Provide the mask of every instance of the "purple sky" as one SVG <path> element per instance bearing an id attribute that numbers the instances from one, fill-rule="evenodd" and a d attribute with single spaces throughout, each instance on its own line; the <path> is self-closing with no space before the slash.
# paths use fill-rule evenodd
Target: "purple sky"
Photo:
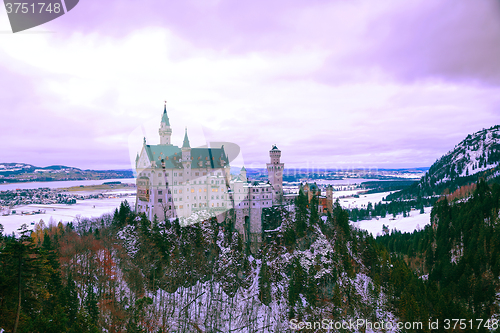
<path id="1" fill-rule="evenodd" d="M 185 125 L 188 129 L 191 146 L 203 146 L 209 141 L 230 141 L 241 146 L 242 155 L 233 164 L 263 168 L 272 144 L 278 144 L 287 167 L 336 168 L 388 168 L 429 166 L 468 134 L 500 123 L 500 2 L 496 0 L 466 0 L 418 1 L 414 0 L 254 1 L 189 0 L 183 1 L 82 0 L 71 12 L 51 22 L 22 33 L 12 34 L 6 13 L 0 9 L 0 162 L 22 162 L 42 166 L 59 164 L 92 169 L 131 168 L 131 161 L 141 146 L 144 135 L 151 144 L 159 143 L 158 128 L 165 99 L 173 131 L 173 143 L 181 146 Z"/>

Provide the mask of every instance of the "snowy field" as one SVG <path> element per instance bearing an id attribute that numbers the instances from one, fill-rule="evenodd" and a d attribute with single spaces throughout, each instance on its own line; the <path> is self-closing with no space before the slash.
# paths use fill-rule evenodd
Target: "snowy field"
<path id="1" fill-rule="evenodd" d="M 90 218 L 91 217 L 98 217 L 105 213 L 112 213 L 114 209 L 119 207 L 122 201 L 127 200 L 132 208 L 135 206 L 135 192 L 132 196 L 112 198 L 100 199 L 77 200 L 77 203 L 72 205 L 58 204 L 43 205 L 39 204 L 20 206 L 14 208 L 18 213 L 22 212 L 45 211 L 45 214 L 27 215 L 18 215 L 0 216 L 0 223 L 4 228 L 4 234 L 10 234 L 17 231 L 20 226 L 25 223 L 31 228 L 33 228 L 33 223 L 43 220 L 47 226 L 50 221 L 57 223 L 61 221 L 65 223 L 73 221 L 77 216 Z M 107 194 L 112 194 L 108 192 Z"/>
<path id="2" fill-rule="evenodd" d="M 373 236 L 382 235 L 382 229 L 383 225 L 388 226 L 389 230 L 397 229 L 402 232 L 412 232 L 417 229 L 421 229 L 426 225 L 430 223 L 430 212 L 433 207 L 428 207 L 424 209 L 425 213 L 421 215 L 419 210 L 411 211 L 408 217 L 404 218 L 402 214 L 398 215 L 394 220 L 393 216 L 388 214 L 385 218 L 378 217 L 378 219 L 366 220 L 355 222 L 350 223 L 357 228 L 366 230 L 372 234 Z M 383 193 L 367 194 L 360 194 L 358 198 L 348 198 L 338 199 L 342 207 L 350 209 L 355 208 L 366 208 L 369 202 L 373 204 L 378 203 L 385 197 L 393 192 L 381 192 Z M 344 191 L 344 192 L 334 192 L 334 195 L 338 193 L 337 197 L 345 194 L 341 193 L 353 192 L 355 191 Z"/>
<path id="3" fill-rule="evenodd" d="M 427 224 L 430 224 L 430 214 L 432 207 L 426 207 L 424 210 L 425 214 L 420 214 L 420 210 L 411 211 L 409 216 L 404 218 L 402 214 L 396 216 L 394 220 L 392 215 L 381 218 L 369 220 L 364 220 L 356 222 L 351 222 L 352 225 L 359 229 L 363 229 L 368 231 L 375 237 L 382 234 L 382 229 L 383 225 L 388 226 L 389 230 L 397 229 L 402 232 L 412 232 L 415 230 L 423 229 Z"/>
<path id="4" fill-rule="evenodd" d="M 358 198 L 344 198 L 338 199 L 342 207 L 350 209 L 353 208 L 366 208 L 370 201 L 373 205 L 382 201 L 382 199 L 393 192 L 381 192 L 383 193 L 368 194 L 364 194 L 360 193 Z M 338 192 L 334 192 L 334 199 L 341 196 L 352 195 L 356 194 L 360 191 L 340 191 Z"/>

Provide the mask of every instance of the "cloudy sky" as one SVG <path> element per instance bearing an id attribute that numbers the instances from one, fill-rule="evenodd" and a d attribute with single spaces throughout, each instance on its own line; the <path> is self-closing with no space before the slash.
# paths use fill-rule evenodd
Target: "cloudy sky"
<path id="1" fill-rule="evenodd" d="M 21 33 L 12 34 L 5 10 L 0 8 L 0 162 L 21 162 L 42 166 L 59 164 L 92 169 L 131 168 L 131 160 L 141 147 L 144 135 L 150 144 L 159 143 L 158 128 L 165 99 L 173 131 L 173 143 L 181 145 L 186 125 L 192 146 L 201 146 L 214 141 L 234 142 L 242 148 L 236 164 L 259 167 L 268 161 L 268 152 L 272 144 L 278 144 L 287 167 L 388 168 L 429 166 L 468 134 L 500 123 L 500 1 L 496 0 L 382 0 L 236 1 L 214 0 L 157 1 L 147 0 L 82 0 L 73 10 L 54 21 Z"/>

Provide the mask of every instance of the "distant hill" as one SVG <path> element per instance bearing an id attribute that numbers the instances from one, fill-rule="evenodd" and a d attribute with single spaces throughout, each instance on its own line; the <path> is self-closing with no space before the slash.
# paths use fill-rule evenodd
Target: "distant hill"
<path id="1" fill-rule="evenodd" d="M 493 182 L 497 180 L 500 174 L 500 125 L 496 125 L 488 129 L 484 129 L 468 136 L 433 164 L 419 182 L 414 184 L 400 192 L 394 194 L 387 199 L 390 199 L 437 195 L 443 194 L 443 192 L 452 191 L 463 185 L 477 182 L 478 178 L 483 178 L 489 182 Z"/>
<path id="2" fill-rule="evenodd" d="M 23 182 L 46 181 L 77 180 L 111 179 L 112 178 L 131 178 L 135 176 L 132 170 L 84 170 L 77 168 L 60 165 L 56 165 L 44 167 L 40 167 L 29 164 L 21 163 L 0 163 L 0 183 L 12 183 Z"/>

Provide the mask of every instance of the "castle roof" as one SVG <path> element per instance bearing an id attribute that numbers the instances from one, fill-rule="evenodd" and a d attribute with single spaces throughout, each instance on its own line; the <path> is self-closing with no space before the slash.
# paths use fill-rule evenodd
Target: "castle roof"
<path id="1" fill-rule="evenodd" d="M 185 134 L 183 142 L 183 144 L 182 148 L 190 148 L 190 145 L 187 133 L 187 127 L 185 130 Z"/>
<path id="2" fill-rule="evenodd" d="M 166 109 L 166 105 L 165 103 L 164 110 L 164 111 L 161 122 L 167 124 L 165 125 L 170 126 L 169 120 Z"/>
<path id="3" fill-rule="evenodd" d="M 229 165 L 229 160 L 223 148 L 191 148 L 191 169 L 207 169 L 220 168 Z M 164 161 L 166 169 L 171 169 L 182 168 L 181 158 L 182 160 L 182 150 L 178 146 L 170 145 L 145 145 L 145 149 L 148 157 L 151 162 L 154 162 L 155 166 L 159 168 L 162 167 L 162 160 Z"/>

